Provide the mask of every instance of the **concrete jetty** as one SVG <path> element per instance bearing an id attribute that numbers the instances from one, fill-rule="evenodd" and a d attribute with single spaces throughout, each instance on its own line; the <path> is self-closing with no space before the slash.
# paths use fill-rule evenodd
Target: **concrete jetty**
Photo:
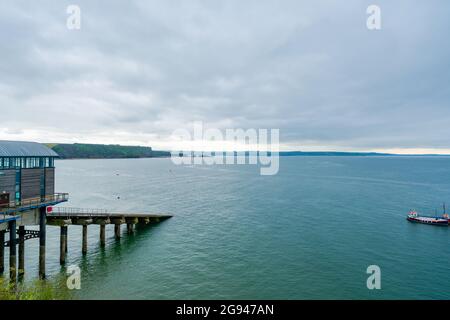
<path id="1" fill-rule="evenodd" d="M 172 215 L 168 214 L 137 213 L 111 212 L 101 209 L 69 208 L 62 207 L 49 210 L 47 217 L 47 224 L 53 226 L 58 226 L 61 228 L 60 235 L 60 263 L 64 264 L 66 259 L 67 249 L 67 240 L 68 226 L 73 225 L 82 226 L 82 253 L 87 254 L 87 238 L 89 225 L 99 225 L 100 229 L 99 238 L 101 247 L 106 245 L 106 225 L 114 225 L 114 232 L 116 240 L 121 238 L 121 225 L 126 224 L 129 235 L 134 232 L 135 225 L 140 224 L 146 225 L 160 222 L 164 220 L 172 217 Z"/>

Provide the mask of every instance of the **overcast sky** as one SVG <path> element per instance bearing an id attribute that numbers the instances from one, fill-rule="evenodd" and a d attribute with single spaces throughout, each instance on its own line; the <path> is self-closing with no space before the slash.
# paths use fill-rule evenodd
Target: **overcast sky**
<path id="1" fill-rule="evenodd" d="M 171 134 L 177 128 L 190 128 L 193 121 L 203 121 L 208 128 L 279 128 L 282 150 L 343 150 L 417 152 L 450 152 L 450 1 L 423 1 L 349 1 L 190 0 L 186 1 L 31 1 L 3 0 L 0 9 L 0 120 L 0 139 L 51 142 L 115 143 L 149 145 L 159 149 L 172 149 Z M 381 7 L 382 30 L 372 31 L 366 28 L 366 9 L 372 3 Z M 77 4 L 81 9 L 81 30 L 69 30 L 66 25 L 68 4 Z"/>

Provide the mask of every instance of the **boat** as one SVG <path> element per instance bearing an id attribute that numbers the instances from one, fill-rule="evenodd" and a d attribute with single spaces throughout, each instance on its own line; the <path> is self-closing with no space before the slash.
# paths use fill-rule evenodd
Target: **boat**
<path id="1" fill-rule="evenodd" d="M 442 226 L 448 226 L 450 223 L 449 215 L 445 213 L 440 217 L 436 216 L 420 216 L 417 212 L 412 210 L 408 213 L 407 218 L 408 221 L 418 223 L 433 225 Z"/>

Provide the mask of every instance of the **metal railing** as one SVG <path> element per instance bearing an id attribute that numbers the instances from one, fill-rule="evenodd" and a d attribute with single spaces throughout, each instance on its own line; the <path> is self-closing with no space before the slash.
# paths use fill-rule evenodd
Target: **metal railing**
<path id="1" fill-rule="evenodd" d="M 19 211 L 34 207 L 38 207 L 44 204 L 54 204 L 68 201 L 69 197 L 68 193 L 55 193 L 57 194 L 48 195 L 44 197 L 32 198 L 26 199 L 19 201 L 10 202 L 9 204 L 3 205 L 0 208 L 0 217 L 3 213 L 4 216 L 14 214 L 15 211 Z"/>
<path id="2" fill-rule="evenodd" d="M 105 209 L 80 208 L 68 207 L 62 207 L 58 208 L 54 208 L 48 215 L 48 216 L 67 217 L 75 216 L 80 217 L 109 217 L 110 213 Z"/>
<path id="3" fill-rule="evenodd" d="M 8 215 L 5 213 L 0 213 L 0 223 L 9 222 L 7 221 L 13 220 L 18 218 L 20 216 L 16 216 Z"/>

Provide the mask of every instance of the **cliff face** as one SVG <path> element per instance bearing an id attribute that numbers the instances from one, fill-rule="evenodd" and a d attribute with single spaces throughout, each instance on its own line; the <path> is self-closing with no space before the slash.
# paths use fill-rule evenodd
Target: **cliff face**
<path id="1" fill-rule="evenodd" d="M 162 157 L 170 156 L 170 152 L 160 151 L 153 151 L 151 147 L 131 146 L 110 145 L 92 144 L 46 144 L 51 148 L 56 152 L 57 152 L 62 159 L 101 159 L 124 158 L 139 158 Z"/>

